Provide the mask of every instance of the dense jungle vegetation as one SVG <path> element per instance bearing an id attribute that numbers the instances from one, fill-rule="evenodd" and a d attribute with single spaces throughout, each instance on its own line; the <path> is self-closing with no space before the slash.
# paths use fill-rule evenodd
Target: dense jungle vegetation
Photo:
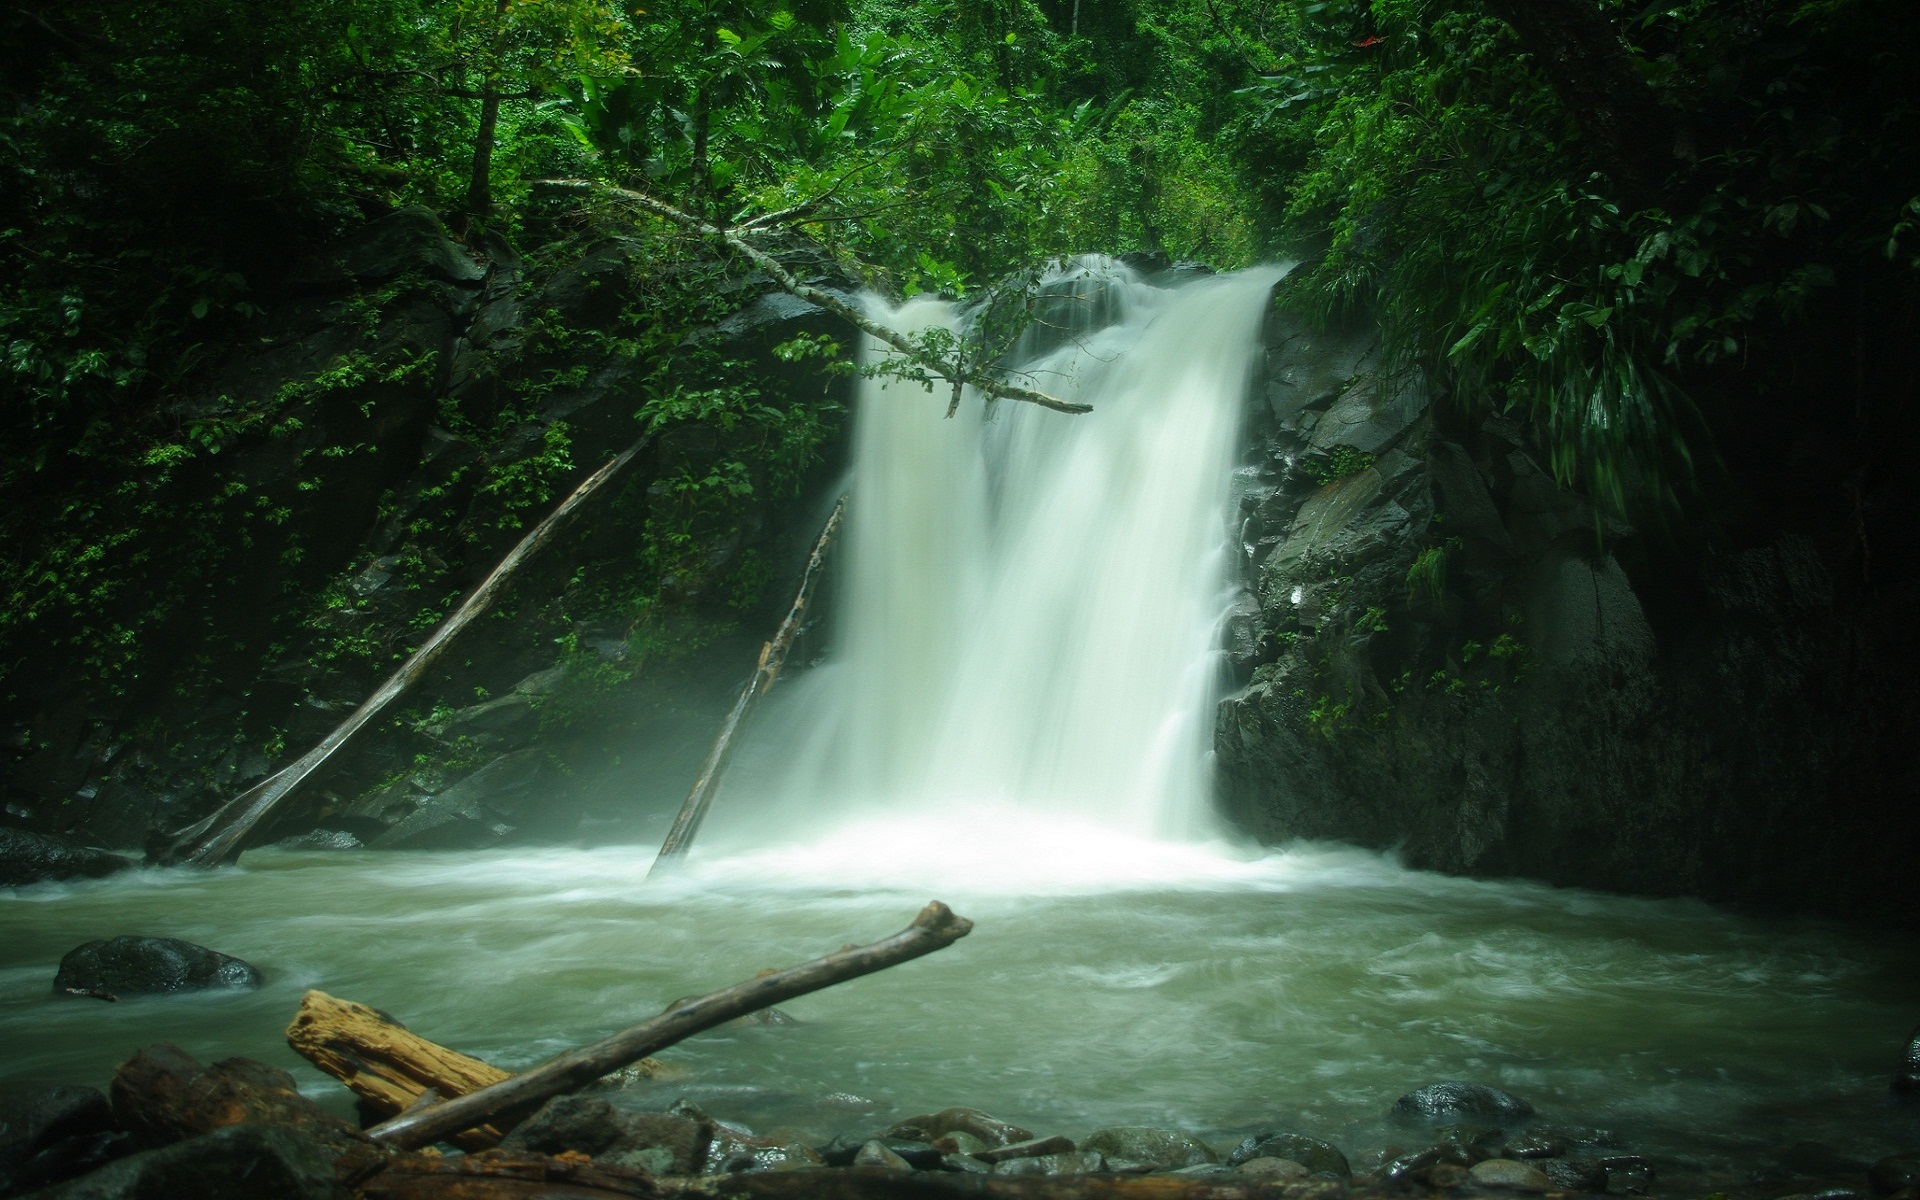
<path id="1" fill-rule="evenodd" d="M 647 364 L 634 427 L 700 426 L 733 448 L 724 468 L 683 480 L 688 505 L 722 510 L 749 495 L 793 494 L 825 437 L 820 413 L 773 405 L 684 335 L 728 310 L 726 256 L 673 226 L 541 180 L 582 177 L 628 186 L 720 223 L 808 205 L 791 224 L 855 274 L 900 290 L 966 293 L 1055 254 L 1153 251 L 1223 267 L 1297 257 L 1286 298 L 1324 316 L 1365 308 L 1458 413 L 1502 411 L 1522 418 L 1563 478 L 1642 518 L 1729 529 L 1795 502 L 1854 516 L 1860 577 L 1903 571 L 1903 477 L 1911 460 L 1920 237 L 1920 21 L 1905 0 L 888 0 L 701 0 L 645 7 L 595 0 L 15 0 L 0 16 L 0 523 L 5 545 L 0 661 L 10 711 L 28 712 L 28 684 L 53 672 L 156 702 L 221 669 L 215 647 L 156 656 L 159 647 L 227 632 L 232 654 L 287 654 L 287 628 L 243 635 L 240 608 L 323 609 L 341 563 L 274 532 L 325 492 L 250 476 L 239 464 L 259 447 L 300 439 L 295 402 L 343 385 L 427 386 L 443 363 L 350 356 L 264 405 L 207 395 L 207 372 L 263 332 L 314 247 L 407 204 L 427 205 L 473 248 L 557 264 L 609 235 L 641 239 L 654 268 L 618 326 L 592 335 Z M 589 462 L 562 424 L 450 407 L 440 423 L 481 445 L 477 547 L 500 548 Z M 650 543 L 579 606 L 663 605 L 718 525 L 651 526 Z M 270 552 L 284 562 L 283 595 L 238 597 L 210 619 L 202 590 L 234 556 Z M 1793 451 L 1778 431 L 1797 422 L 1833 431 L 1790 495 L 1762 482 Z M 419 574 L 428 626 L 468 578 L 429 556 Z M 748 563 L 721 589 L 749 604 L 767 580 Z M 569 330 L 552 328 L 540 349 L 563 384 Z M 396 649 L 310 641 L 308 647 L 389 663 Z"/>

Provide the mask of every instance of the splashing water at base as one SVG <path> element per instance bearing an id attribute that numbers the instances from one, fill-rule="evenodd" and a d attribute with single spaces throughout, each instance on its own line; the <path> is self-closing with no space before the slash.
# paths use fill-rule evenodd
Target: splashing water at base
<path id="1" fill-rule="evenodd" d="M 1140 859 L 1140 839 L 1186 839 L 1211 833 L 1204 760 L 1216 663 L 1211 651 L 1225 584 L 1228 483 L 1274 269 L 1206 279 L 1173 290 L 1150 286 L 1113 260 L 1081 260 L 1041 282 L 1040 318 L 1017 359 L 1041 388 L 1095 407 L 1079 418 L 968 394 L 955 419 L 945 419 L 949 397 L 908 381 L 872 379 L 860 396 L 836 661 L 791 686 L 753 732 L 705 837 L 705 857 L 843 826 L 844 848 L 813 847 L 836 879 L 874 868 L 894 876 L 909 864 L 947 875 L 965 853 L 967 870 L 1006 879 L 1023 864 L 1037 881 L 1064 873 L 1110 879 Z M 882 318 L 911 331 L 954 322 L 947 305 L 918 299 Z"/>

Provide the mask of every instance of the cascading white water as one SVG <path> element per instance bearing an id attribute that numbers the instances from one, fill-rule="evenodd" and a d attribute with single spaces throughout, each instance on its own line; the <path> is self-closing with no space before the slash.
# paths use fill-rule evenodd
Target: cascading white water
<path id="1" fill-rule="evenodd" d="M 944 856 L 961 830 L 1012 821 L 1072 838 L 1188 839 L 1211 832 L 1204 767 L 1215 659 L 1211 652 L 1225 579 L 1228 482 L 1267 295 L 1281 271 L 1273 268 L 1155 288 L 1112 259 L 1085 259 L 1043 281 L 1044 323 L 1027 336 L 1021 367 L 1043 391 L 1093 404 L 1094 413 L 1077 417 L 968 393 L 955 419 L 944 418 L 949 396 L 913 382 L 873 378 L 860 396 L 835 661 L 792 686 L 778 713 L 755 731 L 750 764 L 730 786 L 710 836 L 731 850 L 782 828 L 766 818 L 784 799 L 814 825 L 852 814 L 893 818 L 891 857 L 909 853 L 899 822 L 921 820 L 927 851 Z M 955 320 L 947 304 L 920 298 L 880 317 L 909 332 Z"/>

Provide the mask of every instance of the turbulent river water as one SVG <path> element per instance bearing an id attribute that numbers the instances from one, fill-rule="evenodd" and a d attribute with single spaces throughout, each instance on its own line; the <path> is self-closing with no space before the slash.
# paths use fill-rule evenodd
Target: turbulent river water
<path id="1" fill-rule="evenodd" d="M 1543 1125 L 1606 1129 L 1680 1179 L 1751 1170 L 1804 1141 L 1863 1158 L 1909 1147 L 1920 1127 L 1886 1100 L 1886 1081 L 1917 1012 L 1912 941 L 1817 923 L 1755 920 L 1692 904 L 1413 873 L 1378 855 L 1333 846 L 1244 847 L 1208 821 L 1205 720 L 1216 681 L 1210 647 L 1227 569 L 1225 488 L 1270 271 L 1161 290 L 1099 263 L 1051 284 L 1092 316 L 1058 322 L 1026 351 L 1036 387 L 1099 406 L 1080 419 L 971 398 L 952 423 L 938 398 L 899 382 L 864 399 L 834 651 L 777 689 L 685 869 L 649 882 L 647 845 L 423 854 L 251 852 L 237 869 L 138 873 L 0 894 L 0 1078 L 102 1083 L 134 1047 L 166 1039 L 205 1059 L 244 1054 L 283 1065 L 343 1112 L 344 1092 L 287 1051 L 279 1033 L 309 986 L 384 1008 L 427 1036 L 514 1069 L 653 1014 L 670 1000 L 895 931 L 933 897 L 978 922 L 974 934 L 931 957 L 789 1003 L 795 1025 L 727 1027 L 665 1052 L 676 1073 L 625 1094 L 640 1107 L 689 1097 L 718 1118 L 821 1140 L 959 1103 L 1050 1133 L 1132 1123 L 1183 1127 L 1223 1147 L 1255 1128 L 1289 1127 L 1333 1140 L 1354 1156 L 1419 1140 L 1386 1115 L 1398 1094 L 1444 1078 L 1494 1083 L 1531 1100 Z M 127 932 L 182 937 L 246 958 L 268 975 L 261 991 L 95 1002 L 54 997 L 53 966 L 74 944 Z M 922 302 L 889 315 L 922 329 L 953 318 Z"/>

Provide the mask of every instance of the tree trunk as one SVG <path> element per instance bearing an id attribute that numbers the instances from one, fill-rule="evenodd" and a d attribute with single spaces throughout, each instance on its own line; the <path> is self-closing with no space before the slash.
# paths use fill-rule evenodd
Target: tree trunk
<path id="1" fill-rule="evenodd" d="M 827 552 L 842 520 L 848 497 L 840 496 L 812 549 L 790 609 L 772 639 L 763 646 L 755 671 L 730 712 L 700 772 L 659 851 L 649 874 L 683 858 L 689 849 L 729 763 L 735 737 L 758 702 L 774 684 L 803 622 L 812 592 L 823 570 Z"/>
<path id="2" fill-rule="evenodd" d="M 497 90 L 490 85 L 483 93 L 468 186 L 463 205 L 464 214 L 473 222 L 484 222 L 490 214 L 492 205 L 490 181 L 491 159 L 496 143 L 498 117 L 501 98 Z"/>
<path id="3" fill-rule="evenodd" d="M 585 480 L 544 520 L 527 534 L 463 603 L 371 697 L 305 755 L 176 836 L 170 845 L 149 853 L 151 860 L 163 865 L 183 864 L 210 867 L 237 859 L 255 828 L 314 774 L 316 770 L 362 728 L 414 685 L 446 650 L 462 630 L 489 609 L 518 568 L 553 538 L 565 521 L 581 504 L 629 463 L 650 438 L 644 436 Z"/>
<path id="4" fill-rule="evenodd" d="M 424 1146 L 487 1123 L 517 1124 L 551 1097 L 575 1091 L 597 1079 L 694 1034 L 770 1005 L 937 951 L 970 932 L 973 924 L 934 900 L 902 932 L 864 947 L 850 947 L 787 970 L 766 974 L 711 994 L 671 1004 L 666 1012 L 591 1045 L 561 1055 L 522 1074 L 443 1103 L 416 1108 L 366 1131 L 374 1141 L 403 1149 Z"/>

